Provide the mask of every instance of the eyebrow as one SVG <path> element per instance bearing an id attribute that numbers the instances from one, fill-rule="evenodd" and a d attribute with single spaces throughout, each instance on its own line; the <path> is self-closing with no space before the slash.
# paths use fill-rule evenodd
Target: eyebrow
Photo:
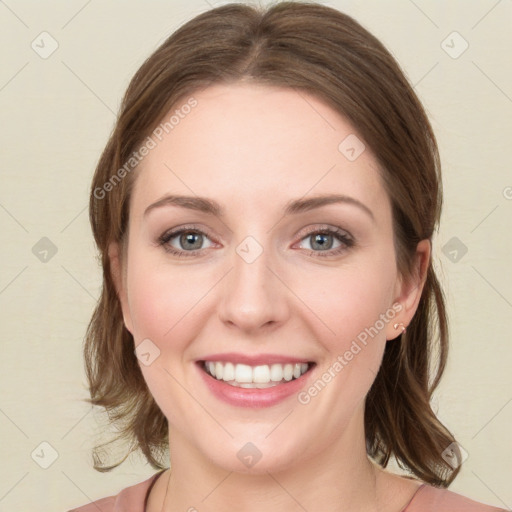
<path id="1" fill-rule="evenodd" d="M 350 196 L 334 194 L 320 195 L 305 199 L 299 199 L 290 201 L 286 204 L 284 214 L 291 215 L 301 213 L 330 204 L 343 203 L 356 206 L 363 211 L 375 222 L 375 218 L 373 212 L 364 204 L 358 200 Z M 170 206 L 176 206 L 206 213 L 219 217 L 224 217 L 224 211 L 220 205 L 215 201 L 204 197 L 176 195 L 167 195 L 147 207 L 144 212 L 144 217 L 153 210 L 161 207 Z"/>

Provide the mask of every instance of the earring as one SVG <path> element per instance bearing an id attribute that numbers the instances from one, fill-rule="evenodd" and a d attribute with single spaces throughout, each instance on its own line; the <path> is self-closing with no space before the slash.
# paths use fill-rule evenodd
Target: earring
<path id="1" fill-rule="evenodd" d="M 399 328 L 403 329 L 402 330 L 402 332 L 403 334 L 406 330 L 406 328 L 403 323 L 396 323 L 392 326 L 397 330 Z"/>

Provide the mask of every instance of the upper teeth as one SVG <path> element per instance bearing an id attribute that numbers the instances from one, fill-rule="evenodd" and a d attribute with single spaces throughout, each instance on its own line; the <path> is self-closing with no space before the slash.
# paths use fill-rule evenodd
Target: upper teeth
<path id="1" fill-rule="evenodd" d="M 230 362 L 219 362 L 205 361 L 205 370 L 218 380 L 229 381 L 235 381 L 238 383 L 259 383 L 264 384 L 272 382 L 288 381 L 299 377 L 307 371 L 309 366 L 308 363 L 297 363 L 277 364 L 253 366 L 242 364 L 234 364 Z"/>

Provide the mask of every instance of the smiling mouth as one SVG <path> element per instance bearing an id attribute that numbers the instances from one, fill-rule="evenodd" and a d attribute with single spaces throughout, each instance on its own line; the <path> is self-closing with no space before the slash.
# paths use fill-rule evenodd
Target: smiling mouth
<path id="1" fill-rule="evenodd" d="M 231 386 L 245 388 L 256 388 L 261 389 L 283 385 L 298 379 L 308 372 L 317 364 L 313 362 L 301 363 L 269 364 L 252 366 L 244 364 L 235 364 L 230 362 L 210 361 L 198 361 L 200 368 L 211 377 L 215 379 Z"/>

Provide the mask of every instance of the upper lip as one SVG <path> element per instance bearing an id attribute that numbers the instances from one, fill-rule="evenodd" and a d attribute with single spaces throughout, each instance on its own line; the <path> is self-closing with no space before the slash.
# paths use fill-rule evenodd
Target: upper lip
<path id="1" fill-rule="evenodd" d="M 221 353 L 206 355 L 197 361 L 209 361 L 230 362 L 234 364 L 245 364 L 251 366 L 270 364 L 299 363 L 309 363 L 314 362 L 310 359 L 278 354 L 257 354 L 253 355 L 231 352 L 229 353 Z"/>

